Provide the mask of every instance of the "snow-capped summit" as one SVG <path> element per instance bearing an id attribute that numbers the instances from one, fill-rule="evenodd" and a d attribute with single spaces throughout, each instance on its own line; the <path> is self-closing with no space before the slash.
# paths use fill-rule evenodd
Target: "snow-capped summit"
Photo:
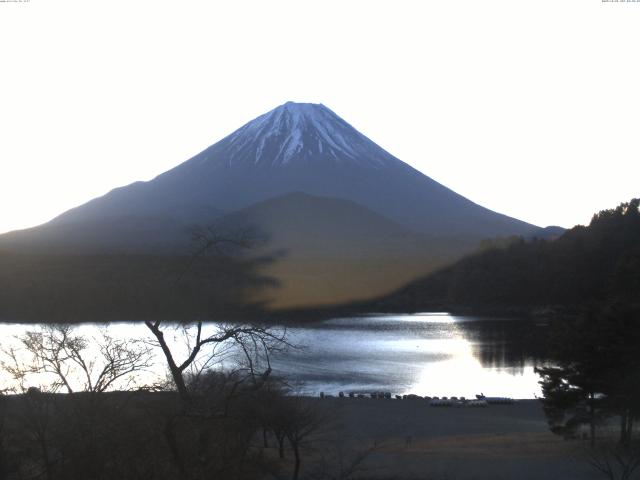
<path id="1" fill-rule="evenodd" d="M 324 105 L 287 102 L 253 120 L 187 161 L 147 182 L 139 182 L 120 188 L 61 215 L 50 223 L 56 225 L 111 220 L 123 217 L 141 219 L 167 219 L 178 224 L 209 223 L 212 217 L 236 211 L 266 200 L 296 192 L 354 202 L 415 232 L 441 237 L 450 236 L 478 238 L 531 233 L 537 227 L 489 210 L 472 202 L 426 176 L 379 147 Z"/>
<path id="2" fill-rule="evenodd" d="M 257 268 L 280 284 L 266 301 L 277 307 L 294 307 L 344 303 L 387 293 L 471 250 L 482 238 L 540 232 L 537 227 L 479 206 L 389 154 L 323 105 L 289 102 L 253 120 L 189 160 L 147 182 L 135 182 L 66 212 L 41 227 L 0 235 L 0 250 L 53 253 L 186 253 L 192 251 L 188 228 L 193 225 L 210 226 L 222 235 L 252 231 L 268 241 L 254 251 L 262 260 L 242 265 L 241 270 Z M 262 282 L 250 281 L 230 289 L 240 296 Z"/>
<path id="3" fill-rule="evenodd" d="M 328 108 L 321 104 L 287 102 L 248 123 L 221 141 L 220 146 L 226 149 L 225 159 L 230 165 L 247 162 L 257 164 L 262 164 L 276 167 L 286 165 L 292 162 L 353 162 L 370 167 L 379 167 L 387 163 L 398 162 L 395 158 L 380 148 Z M 209 155 L 202 155 L 201 162 L 209 161 Z"/>

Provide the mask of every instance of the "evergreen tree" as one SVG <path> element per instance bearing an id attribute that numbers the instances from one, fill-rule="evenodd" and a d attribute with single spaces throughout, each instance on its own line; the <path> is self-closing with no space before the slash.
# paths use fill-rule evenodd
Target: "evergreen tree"
<path id="1" fill-rule="evenodd" d="M 544 396 L 543 406 L 552 431 L 565 436 L 574 436 L 581 424 L 589 425 L 591 442 L 595 441 L 597 424 L 604 418 L 614 415 L 620 415 L 620 440 L 622 444 L 629 444 L 632 438 L 633 424 L 640 416 L 640 358 L 637 354 L 637 347 L 640 343 L 640 312 L 627 304 L 608 306 L 594 313 L 589 313 L 574 321 L 558 323 L 552 335 L 551 355 L 555 366 L 536 369 L 542 378 L 541 383 Z"/>

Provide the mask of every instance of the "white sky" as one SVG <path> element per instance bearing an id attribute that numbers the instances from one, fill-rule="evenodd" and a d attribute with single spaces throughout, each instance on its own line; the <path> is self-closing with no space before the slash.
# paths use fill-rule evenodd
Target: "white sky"
<path id="1" fill-rule="evenodd" d="M 593 212 L 640 195 L 640 3 L 609 3 L 598 0 L 577 0 L 291 1 L 96 1 L 32 0 L 25 3 L 0 3 L 0 232 L 35 225 L 120 185 L 150 178 L 175 166 L 257 116 L 288 100 L 324 103 L 376 143 L 429 176 L 482 205 L 539 225 L 587 223 Z"/>

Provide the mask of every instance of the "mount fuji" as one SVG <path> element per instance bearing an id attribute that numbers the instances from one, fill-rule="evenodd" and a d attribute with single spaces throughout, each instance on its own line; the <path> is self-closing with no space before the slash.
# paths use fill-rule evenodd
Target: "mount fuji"
<path id="1" fill-rule="evenodd" d="M 185 229 L 193 224 L 241 227 L 250 224 L 267 233 L 275 248 L 286 249 L 289 260 L 275 275 L 299 289 L 307 288 L 301 277 L 313 278 L 313 291 L 318 292 L 317 283 L 332 284 L 340 277 L 345 285 L 331 289 L 327 296 L 336 299 L 336 291 L 349 291 L 356 282 L 364 285 L 355 298 L 382 292 L 470 251 L 481 240 L 488 237 L 541 234 L 543 229 L 485 208 L 447 188 L 393 156 L 358 131 L 324 105 L 288 102 L 258 117 L 187 161 L 147 182 L 138 182 L 119 188 L 64 213 L 44 225 L 0 236 L 0 249 L 63 253 L 183 253 L 190 241 Z M 344 274 L 345 263 L 363 262 L 363 258 L 374 259 L 349 271 L 359 274 Z M 390 264 L 398 272 L 396 276 L 389 274 Z"/>
<path id="2" fill-rule="evenodd" d="M 462 235 L 478 237 L 490 237 L 506 235 L 526 235 L 538 230 L 535 226 L 486 209 L 459 195 L 409 166 L 381 148 L 323 105 L 288 102 L 253 120 L 189 160 L 148 182 L 138 182 L 113 190 L 106 195 L 64 213 L 50 222 L 48 227 L 126 218 L 160 222 L 172 221 L 181 224 L 209 222 L 222 214 L 238 210 L 267 199 L 295 192 L 352 201 L 372 210 L 416 232 L 439 236 Z"/>

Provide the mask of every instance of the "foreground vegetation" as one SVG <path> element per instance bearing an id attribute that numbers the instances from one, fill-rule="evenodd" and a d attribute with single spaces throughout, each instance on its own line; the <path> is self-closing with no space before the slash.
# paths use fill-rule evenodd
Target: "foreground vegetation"
<path id="1" fill-rule="evenodd" d="M 320 428 L 323 411 L 312 401 L 284 395 L 270 385 L 237 387 L 238 378 L 207 378 L 208 386 L 192 398 L 192 404 L 187 408 L 175 392 L 132 392 L 52 394 L 32 389 L 26 395 L 0 397 L 0 410 L 3 418 L 0 457 L 0 478 L 7 479 L 206 479 L 244 479 L 263 478 L 268 472 L 272 478 L 298 478 L 301 466 L 306 466 L 309 443 L 322 444 L 327 431 Z"/>
<path id="2" fill-rule="evenodd" d="M 582 453 L 582 442 L 563 442 L 547 431 L 540 404 L 534 400 L 486 408 L 430 408 L 422 398 L 402 400 L 298 397 L 281 379 L 274 378 L 268 366 L 270 352 L 287 347 L 284 333 L 249 325 L 226 326 L 206 333 L 196 324 L 176 332 L 186 341 L 180 350 L 175 344 L 158 342 L 113 339 L 107 335 L 95 339 L 78 336 L 70 326 L 49 326 L 23 334 L 20 348 L 3 352 L 3 371 L 14 379 L 14 392 L 0 396 L 0 478 L 7 479 L 283 479 L 335 480 L 362 479 L 522 478 L 520 469 L 538 472 L 540 477 L 577 471 L 567 458 Z M 162 349 L 169 370 L 174 369 L 163 382 L 144 382 L 152 348 Z M 472 453 L 478 448 L 495 461 L 479 475 L 477 469 L 485 457 Z M 151 325 L 166 338 L 176 333 L 161 323 Z M 578 478 L 599 478 L 580 475 L 591 472 L 586 463 L 577 467 Z M 215 367 L 224 359 L 227 367 L 224 371 Z"/>
<path id="3" fill-rule="evenodd" d="M 331 432 L 331 421 L 313 400 L 292 396 L 286 384 L 270 375 L 269 354 L 288 345 L 282 332 L 253 325 L 221 326 L 205 334 L 201 323 L 183 328 L 183 349 L 165 340 L 172 332 L 158 321 L 148 327 L 158 341 L 151 344 L 138 340 L 115 340 L 105 334 L 96 347 L 88 338 L 77 336 L 70 326 L 51 326 L 26 333 L 21 339 L 22 347 L 3 351 L 2 367 L 12 386 L 0 399 L 0 479 L 199 479 L 222 478 L 226 479 L 281 478 L 298 479 L 310 443 L 321 444 Z M 167 381 L 144 385 L 144 370 L 149 367 L 154 346 L 163 352 L 169 374 Z M 348 478 L 357 466 L 357 459 L 337 477 L 331 473 L 322 456 L 315 455 L 312 470 L 321 478 Z M 226 360 L 228 369 L 213 368 Z"/>

